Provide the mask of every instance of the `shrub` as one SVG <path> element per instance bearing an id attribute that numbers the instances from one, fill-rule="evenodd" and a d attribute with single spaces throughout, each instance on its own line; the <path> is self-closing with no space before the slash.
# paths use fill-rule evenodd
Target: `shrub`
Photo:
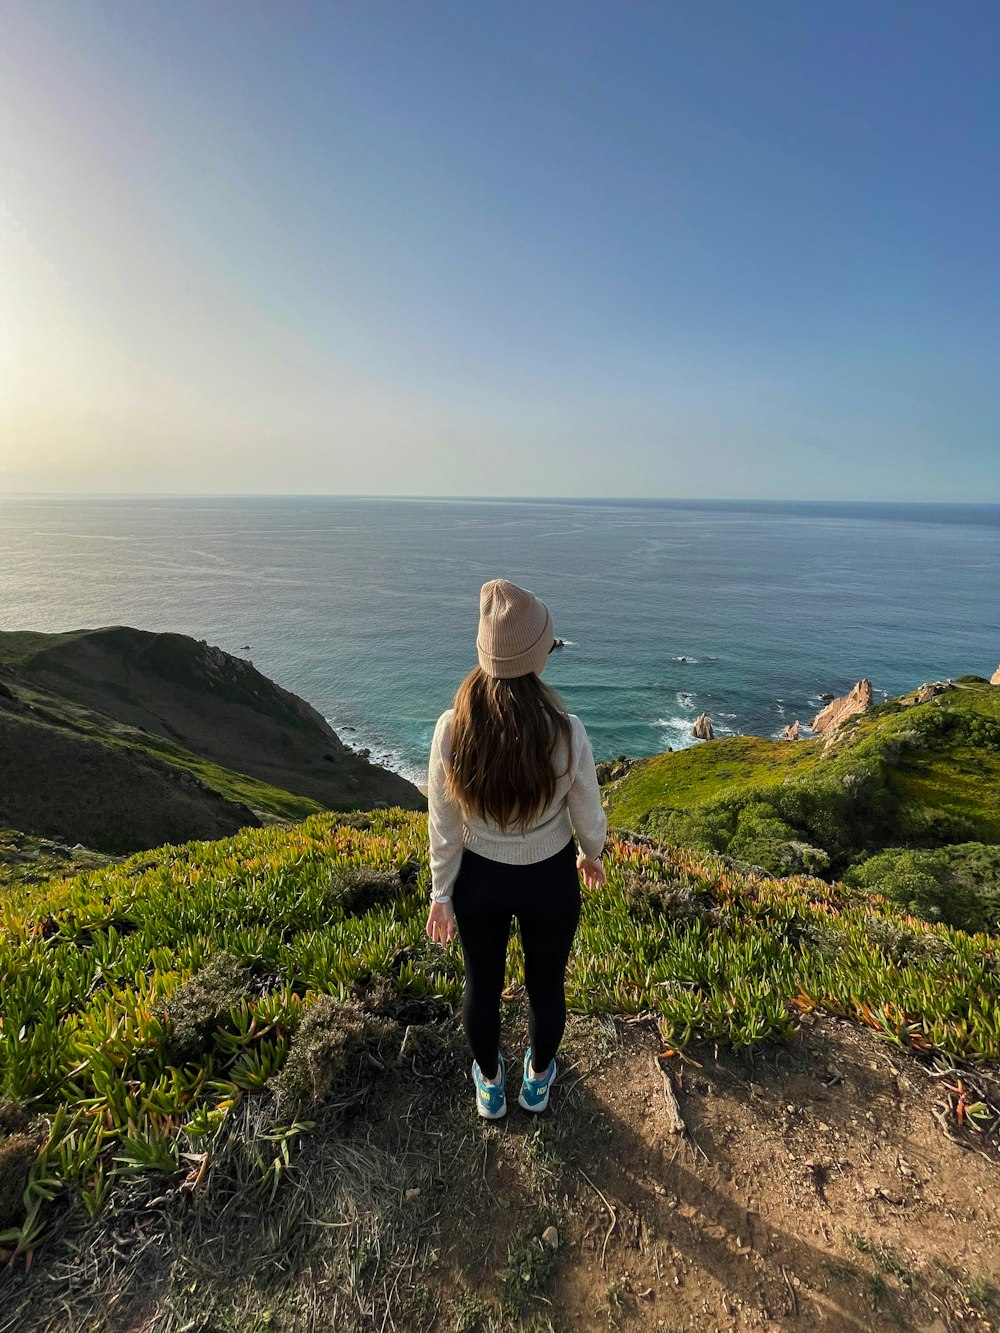
<path id="1" fill-rule="evenodd" d="M 39 1135 L 32 1131 L 29 1115 L 20 1104 L 3 1097 L 0 1101 L 0 1227 L 6 1227 L 19 1219 L 23 1212 L 22 1196 L 27 1183 L 28 1175 L 39 1145 Z"/>
<path id="2" fill-rule="evenodd" d="M 964 719 L 963 732 L 963 739 L 970 745 L 987 751 L 993 754 L 1000 754 L 1000 723 L 984 717 L 970 716 Z"/>
<path id="3" fill-rule="evenodd" d="M 331 870 L 327 896 L 330 906 L 338 906 L 346 916 L 362 915 L 371 910 L 395 900 L 403 890 L 404 884 L 400 873 L 366 866 L 358 867 L 333 866 Z"/>
<path id="4" fill-rule="evenodd" d="M 717 906 L 715 898 L 705 887 L 682 880 L 670 878 L 660 880 L 630 871 L 623 886 L 623 894 L 629 914 L 643 920 L 661 924 L 665 920 L 709 920 Z"/>
<path id="5" fill-rule="evenodd" d="M 240 1005 L 250 991 L 251 969 L 226 952 L 220 951 L 211 956 L 208 962 L 175 991 L 168 1002 L 167 1010 L 171 1026 L 168 1044 L 169 1057 L 178 1063 L 197 1059 L 210 1042 L 216 1026 L 227 1021 L 230 1010 Z"/>
<path id="6" fill-rule="evenodd" d="M 797 830 L 779 817 L 774 806 L 765 801 L 751 801 L 737 812 L 736 831 L 728 846 L 728 854 L 782 875 L 793 873 L 817 873 L 830 867 L 830 859 L 825 851 L 801 840 Z"/>
<path id="7" fill-rule="evenodd" d="M 856 887 L 880 893 L 916 916 L 972 932 L 994 931 L 1000 927 L 1000 847 L 968 842 L 932 850 L 890 849 L 868 859 L 848 871 L 844 880 Z"/>
<path id="8" fill-rule="evenodd" d="M 874 756 L 837 766 L 821 779 L 782 785 L 773 794 L 778 815 L 810 843 L 822 847 L 834 862 L 841 862 L 857 849 L 885 845 L 897 820 L 898 802 L 886 782 L 886 767 L 881 757 Z"/>
<path id="9" fill-rule="evenodd" d="M 735 828 L 738 807 L 728 803 L 711 806 L 698 807 L 689 811 L 679 811 L 664 807 L 655 807 L 641 822 L 641 831 L 654 838 L 680 846 L 723 852 L 727 849 Z"/>
<path id="10" fill-rule="evenodd" d="M 356 1000 L 341 1001 L 330 995 L 320 995 L 306 1008 L 292 1041 L 284 1066 L 268 1083 L 270 1090 L 276 1095 L 279 1115 L 317 1105 L 332 1098 L 345 1106 L 362 1097 L 373 1080 L 373 1072 L 384 1068 L 382 1047 L 391 1039 L 399 1040 L 399 1024 L 370 1013 Z"/>

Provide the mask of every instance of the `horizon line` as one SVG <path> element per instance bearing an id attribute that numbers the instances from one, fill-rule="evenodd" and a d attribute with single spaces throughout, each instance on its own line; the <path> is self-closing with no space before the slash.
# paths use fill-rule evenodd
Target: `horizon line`
<path id="1" fill-rule="evenodd" d="M 817 504 L 948 506 L 976 508 L 1000 507 L 1000 500 L 881 499 L 838 497 L 791 497 L 647 496 L 502 495 L 480 494 L 393 494 L 369 492 L 292 492 L 270 491 L 244 492 L 217 491 L 177 492 L 151 491 L 0 491 L 0 500 L 22 498 L 68 499 L 115 498 L 184 499 L 261 498 L 461 502 L 629 504 Z"/>

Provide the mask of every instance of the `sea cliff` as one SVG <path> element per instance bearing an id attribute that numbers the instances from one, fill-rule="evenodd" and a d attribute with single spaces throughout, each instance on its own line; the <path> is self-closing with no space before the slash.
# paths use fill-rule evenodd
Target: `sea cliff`
<path id="1" fill-rule="evenodd" d="M 322 809 L 360 809 L 391 805 L 417 810 L 427 808 L 422 794 L 408 781 L 352 752 L 312 705 L 263 675 L 249 661 L 187 636 L 116 626 L 58 634 L 0 632 L 0 825 L 118 854 L 171 841 L 224 836 L 242 827 L 305 816 Z"/>

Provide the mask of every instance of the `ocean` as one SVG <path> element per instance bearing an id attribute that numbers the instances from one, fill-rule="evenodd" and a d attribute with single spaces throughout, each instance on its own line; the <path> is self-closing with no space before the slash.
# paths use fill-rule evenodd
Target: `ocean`
<path id="1" fill-rule="evenodd" d="M 776 736 L 793 720 L 809 723 L 825 690 L 843 694 L 861 675 L 871 678 L 877 698 L 902 692 L 927 680 L 993 672 L 1000 658 L 1000 505 L 667 501 L 387 499 L 312 497 L 0 496 L 0 628 L 54 631 L 118 624 L 185 633 L 250 659 L 263 673 L 312 702 L 348 742 L 416 781 L 422 781 L 434 722 L 474 663 L 480 584 L 500 575 L 535 590 L 547 603 L 565 647 L 553 653 L 544 675 L 588 727 L 597 758 L 645 755 L 690 744 L 694 718 L 707 711 L 717 734 Z"/>

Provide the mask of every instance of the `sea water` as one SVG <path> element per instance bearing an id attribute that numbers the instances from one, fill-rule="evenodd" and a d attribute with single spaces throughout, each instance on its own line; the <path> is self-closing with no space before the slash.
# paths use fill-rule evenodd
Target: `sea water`
<path id="1" fill-rule="evenodd" d="M 938 678 L 991 673 L 1000 661 L 1000 505 L 936 505 L 769 502 L 389 499 L 313 497 L 100 497 L 0 496 L 0 628 L 57 631 L 114 624 L 185 633 L 252 660 L 257 669 L 318 707 L 347 742 L 420 782 L 434 723 L 474 663 L 480 585 L 499 575 L 535 590 L 548 604 L 563 647 L 552 654 L 544 675 L 588 727 L 597 757 L 645 755 L 692 744 L 691 726 L 701 711 L 709 713 L 716 733 L 775 736 L 796 719 L 806 724 L 821 705 L 821 692 L 844 693 L 861 675 L 870 677 L 878 699 Z"/>

